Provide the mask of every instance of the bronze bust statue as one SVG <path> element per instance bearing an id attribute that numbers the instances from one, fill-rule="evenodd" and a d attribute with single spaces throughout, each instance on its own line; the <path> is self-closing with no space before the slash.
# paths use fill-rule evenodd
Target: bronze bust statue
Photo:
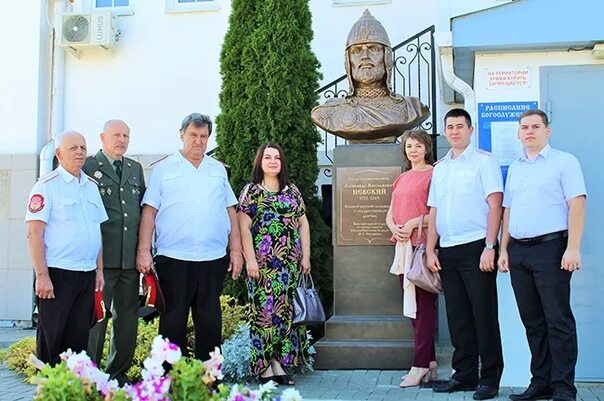
<path id="1" fill-rule="evenodd" d="M 391 81 L 393 65 L 393 53 L 387 33 L 381 23 L 366 10 L 364 14 L 352 27 L 347 40 L 345 54 L 345 67 L 349 84 L 349 94 L 344 98 L 329 99 L 325 104 L 315 107 L 311 112 L 312 121 L 323 130 L 353 142 L 394 142 L 404 131 L 417 127 L 430 116 L 429 108 L 414 97 L 403 97 L 393 92 Z"/>

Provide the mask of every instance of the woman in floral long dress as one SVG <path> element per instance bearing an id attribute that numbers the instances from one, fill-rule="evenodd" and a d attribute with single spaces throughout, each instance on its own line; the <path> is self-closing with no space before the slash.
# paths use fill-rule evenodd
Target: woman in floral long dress
<path id="1" fill-rule="evenodd" d="M 301 272 L 310 273 L 310 230 L 301 193 L 295 185 L 289 182 L 283 150 L 277 144 L 267 144 L 260 147 L 256 155 L 252 172 L 252 182 L 242 189 L 238 211 L 246 267 L 249 302 L 249 319 L 251 339 L 251 370 L 253 375 L 263 382 L 273 380 L 280 384 L 290 385 L 295 383 L 286 372 L 305 365 L 307 360 L 308 344 L 305 326 L 294 327 L 292 322 L 294 313 L 293 298 Z"/>

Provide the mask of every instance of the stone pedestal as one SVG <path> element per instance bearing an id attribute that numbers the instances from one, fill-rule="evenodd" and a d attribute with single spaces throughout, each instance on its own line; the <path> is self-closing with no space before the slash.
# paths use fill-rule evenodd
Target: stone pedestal
<path id="1" fill-rule="evenodd" d="M 403 163 L 399 144 L 358 144 L 337 147 L 334 151 L 334 194 L 333 217 L 334 273 L 334 315 L 325 323 L 325 337 L 315 344 L 317 352 L 315 367 L 319 369 L 406 369 L 411 366 L 414 353 L 414 336 L 410 320 L 402 316 L 402 296 L 398 277 L 389 273 L 394 254 L 394 246 L 390 244 L 384 245 L 337 245 L 340 226 L 341 210 L 344 206 L 337 183 L 339 169 L 341 177 L 345 168 L 354 167 L 366 169 L 370 175 L 373 166 L 378 177 L 380 167 L 399 167 L 398 174 Z M 391 190 L 386 195 L 389 203 Z"/>

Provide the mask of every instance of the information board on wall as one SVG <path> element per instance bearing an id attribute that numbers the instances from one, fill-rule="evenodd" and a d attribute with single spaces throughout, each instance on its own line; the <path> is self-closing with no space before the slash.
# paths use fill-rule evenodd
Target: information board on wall
<path id="1" fill-rule="evenodd" d="M 522 153 L 522 146 L 517 137 L 518 129 L 519 125 L 518 120 L 521 114 L 526 111 L 538 107 L 538 101 L 516 101 L 514 102 L 500 102 L 478 103 L 478 144 L 479 148 L 490 152 L 499 160 L 505 180 L 508 167 L 513 160 L 519 157 Z"/>

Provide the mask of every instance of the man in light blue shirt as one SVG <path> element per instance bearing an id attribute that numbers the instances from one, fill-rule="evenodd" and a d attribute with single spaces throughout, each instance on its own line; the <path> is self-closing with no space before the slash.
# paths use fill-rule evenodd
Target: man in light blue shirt
<path id="1" fill-rule="evenodd" d="M 184 148 L 156 163 L 142 202 L 143 208 L 141 219 L 137 257 L 137 269 L 142 272 L 148 272 L 154 262 L 167 305 L 166 310 L 160 317 L 159 333 L 179 346 L 187 354 L 186 328 L 188 316 L 191 309 L 195 330 L 195 358 L 207 361 L 210 352 L 221 343 L 221 312 L 219 299 L 227 269 L 235 279 L 240 273 L 243 262 L 241 242 L 235 209 L 237 200 L 230 186 L 224 165 L 205 154 L 212 127 L 209 117 L 194 112 L 185 118 L 181 125 L 180 136 Z M 156 260 L 152 259 L 150 250 L 153 231 L 155 231 Z M 226 256 L 227 244 L 231 255 Z"/>
<path id="2" fill-rule="evenodd" d="M 521 114 L 518 136 L 524 147 L 524 154 L 511 164 L 508 173 L 503 203 L 504 209 L 501 250 L 498 262 L 499 270 L 505 272 L 510 271 L 511 279 L 521 318 L 526 330 L 531 356 L 531 383 L 524 393 L 510 395 L 510 399 L 517 401 L 527 401 L 550 398 L 559 401 L 575 401 L 577 389 L 574 385 L 574 376 L 577 357 L 577 340 L 575 322 L 570 305 L 570 281 L 572 273 L 581 267 L 580 246 L 583 229 L 586 192 L 582 173 L 578 160 L 571 154 L 554 149 L 548 144 L 551 131 L 546 114 L 542 110 L 534 109 Z"/>
<path id="3" fill-rule="evenodd" d="M 35 273 L 35 290 L 39 313 L 36 343 L 36 353 L 39 359 L 52 365 L 60 362 L 59 354 L 70 348 L 76 353 L 87 349 L 89 330 L 93 321 L 94 291 L 102 291 L 104 284 L 102 253 L 101 224 L 108 218 L 102 203 L 96 182 L 81 171 L 86 157 L 86 142 L 82 135 L 71 130 L 56 136 L 56 155 L 60 165 L 54 171 L 43 177 L 34 185 L 30 195 L 26 215 L 28 244 Z"/>

